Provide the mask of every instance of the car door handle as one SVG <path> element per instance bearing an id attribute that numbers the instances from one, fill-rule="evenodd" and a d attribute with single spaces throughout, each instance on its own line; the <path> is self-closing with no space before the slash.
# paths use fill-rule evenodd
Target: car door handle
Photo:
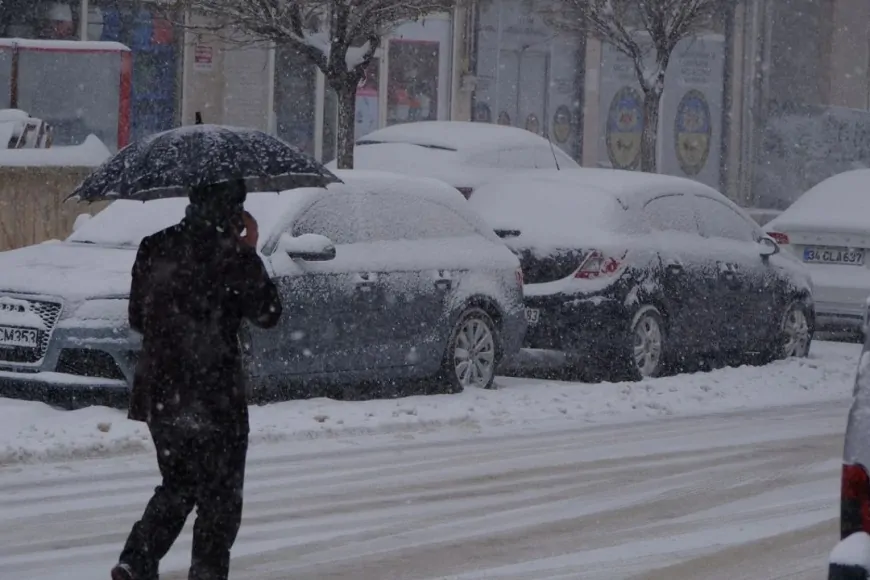
<path id="1" fill-rule="evenodd" d="M 434 283 L 436 287 L 440 290 L 449 290 L 452 286 L 453 281 L 450 272 L 446 270 L 437 270 L 433 272 L 434 278 Z"/>
<path id="2" fill-rule="evenodd" d="M 357 289 L 363 291 L 369 291 L 377 285 L 378 279 L 378 275 L 375 273 L 358 273 L 354 282 Z"/>
<path id="3" fill-rule="evenodd" d="M 735 278 L 737 271 L 736 265 L 731 263 L 717 262 L 717 266 L 719 271 L 720 276 L 726 279 L 730 280 Z"/>

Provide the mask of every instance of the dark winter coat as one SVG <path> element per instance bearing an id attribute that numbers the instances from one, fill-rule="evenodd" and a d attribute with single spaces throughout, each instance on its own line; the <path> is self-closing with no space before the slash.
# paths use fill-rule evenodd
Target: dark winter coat
<path id="1" fill-rule="evenodd" d="M 169 423 L 198 429 L 236 425 L 247 430 L 248 409 L 238 333 L 243 318 L 264 329 L 277 325 L 282 309 L 276 288 L 255 251 L 239 241 L 236 236 L 209 223 L 187 218 L 179 224 L 143 239 L 133 268 L 129 313 L 130 327 L 143 335 L 143 347 L 136 368 L 129 412 L 130 420 Z"/>

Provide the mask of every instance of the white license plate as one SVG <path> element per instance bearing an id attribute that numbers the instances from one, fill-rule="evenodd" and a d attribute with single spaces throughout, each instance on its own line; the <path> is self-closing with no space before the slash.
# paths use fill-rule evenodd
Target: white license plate
<path id="1" fill-rule="evenodd" d="M 856 249 L 829 247 L 806 247 L 803 253 L 803 261 L 807 263 L 833 264 L 863 266 L 865 258 L 865 252 L 861 249 Z"/>
<path id="2" fill-rule="evenodd" d="M 535 324 L 539 322 L 540 316 L 540 310 L 533 308 L 525 308 L 525 313 L 526 321 L 531 324 Z"/>
<path id="3" fill-rule="evenodd" d="M 15 328 L 5 327 L 0 327 L 0 346 L 11 347 L 23 347 L 36 348 L 38 345 L 38 331 L 34 329 Z"/>

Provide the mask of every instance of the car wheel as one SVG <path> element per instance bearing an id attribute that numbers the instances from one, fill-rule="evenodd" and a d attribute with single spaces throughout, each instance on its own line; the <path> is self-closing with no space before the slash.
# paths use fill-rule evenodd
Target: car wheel
<path id="1" fill-rule="evenodd" d="M 473 308 L 463 313 L 450 336 L 444 358 L 442 371 L 443 379 L 448 392 L 456 393 L 461 392 L 467 387 L 492 388 L 500 355 L 500 345 L 497 327 L 491 317 L 483 309 Z"/>
<path id="2" fill-rule="evenodd" d="M 641 379 L 646 378 L 658 377 L 664 372 L 665 360 L 666 333 L 663 316 L 654 306 L 644 306 L 636 314 L 631 325 L 632 348 L 631 352 L 634 369 Z"/>
<path id="3" fill-rule="evenodd" d="M 792 357 L 804 358 L 808 356 L 812 339 L 812 330 L 807 315 L 805 306 L 799 302 L 793 302 L 787 308 L 781 320 L 780 325 L 776 358 L 782 359 Z"/>

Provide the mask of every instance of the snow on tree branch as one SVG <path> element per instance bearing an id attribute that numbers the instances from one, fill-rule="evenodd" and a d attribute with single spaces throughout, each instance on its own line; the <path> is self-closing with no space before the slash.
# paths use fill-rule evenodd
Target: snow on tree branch
<path id="1" fill-rule="evenodd" d="M 379 47 L 383 35 L 402 22 L 417 20 L 430 14 L 448 11 L 465 0 L 182 0 L 183 6 L 193 12 L 212 19 L 213 24 L 197 27 L 216 33 L 225 41 L 238 44 L 263 43 L 290 46 L 307 57 L 328 76 L 342 76 L 339 71 L 361 75 Z"/>
<path id="2" fill-rule="evenodd" d="M 610 44 L 632 60 L 642 89 L 646 92 L 663 90 L 665 72 L 673 50 L 682 39 L 690 37 L 708 28 L 713 19 L 724 14 L 731 0 L 560 0 L 553 5 L 542 9 L 549 21 L 558 28 L 580 32 L 587 32 L 602 41 Z M 651 51 L 655 56 L 654 66 L 647 71 L 647 56 Z"/>

